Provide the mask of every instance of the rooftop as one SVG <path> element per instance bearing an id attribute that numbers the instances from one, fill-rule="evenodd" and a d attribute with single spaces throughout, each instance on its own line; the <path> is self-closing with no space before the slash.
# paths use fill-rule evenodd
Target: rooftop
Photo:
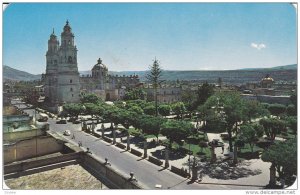
<path id="1" fill-rule="evenodd" d="M 78 165 L 70 165 L 65 167 L 49 170 L 50 171 L 41 172 L 17 178 L 9 179 L 5 180 L 5 184 L 12 189 L 35 189 L 33 190 L 41 189 L 45 190 L 49 189 L 53 190 L 58 189 L 98 189 L 96 190 L 103 189 L 108 189 L 108 188 L 81 166 L 77 164 Z"/>

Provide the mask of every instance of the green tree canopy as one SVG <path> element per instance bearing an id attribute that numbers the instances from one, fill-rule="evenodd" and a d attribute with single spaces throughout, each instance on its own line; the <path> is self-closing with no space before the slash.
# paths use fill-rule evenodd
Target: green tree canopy
<path id="1" fill-rule="evenodd" d="M 264 127 L 265 134 L 272 140 L 274 140 L 276 136 L 277 135 L 284 131 L 286 131 L 286 123 L 283 121 L 279 119 L 275 118 L 262 118 L 259 123 Z"/>
<path id="2" fill-rule="evenodd" d="M 94 94 L 87 94 L 81 97 L 81 103 L 84 103 L 82 104 L 87 103 L 100 104 L 104 102 L 96 95 Z"/>
<path id="3" fill-rule="evenodd" d="M 85 110 L 82 104 L 74 103 L 68 103 L 70 104 L 65 104 L 63 107 L 63 108 L 66 112 L 72 116 L 79 117 L 77 116 L 81 113 L 84 113 L 85 111 Z"/>
<path id="4" fill-rule="evenodd" d="M 154 65 L 150 66 L 150 72 L 146 75 L 146 79 L 152 84 L 154 91 L 155 106 L 155 115 L 158 116 L 158 104 L 157 93 L 157 89 L 159 86 L 163 81 L 161 79 L 162 73 L 162 69 L 161 69 L 159 64 L 157 60 L 155 59 L 153 64 Z"/>
<path id="5" fill-rule="evenodd" d="M 200 86 L 199 86 L 197 91 L 196 94 L 196 105 L 195 105 L 196 107 L 200 105 L 203 105 L 209 97 L 213 95 L 214 93 L 214 86 L 209 84 L 206 82 L 204 83 Z"/>
<path id="6" fill-rule="evenodd" d="M 161 126 L 164 121 L 162 118 L 151 116 L 150 116 L 145 115 L 141 117 L 139 119 L 139 127 L 145 135 L 146 134 L 151 135 L 155 135 L 157 139 L 159 135 Z"/>
<path id="7" fill-rule="evenodd" d="M 165 104 L 166 105 L 162 104 L 164 105 L 159 105 L 158 110 L 159 110 L 159 114 L 163 115 L 161 116 L 166 116 L 170 115 L 171 107 L 169 105 Z"/>
<path id="8" fill-rule="evenodd" d="M 151 105 L 144 107 L 144 113 L 148 115 L 155 115 L 155 106 Z"/>
<path id="9" fill-rule="evenodd" d="M 289 116 L 291 117 L 286 117 L 285 120 L 288 127 L 292 130 L 295 135 L 297 134 L 297 117 L 295 116 Z"/>
<path id="10" fill-rule="evenodd" d="M 280 117 L 278 116 L 280 116 L 284 114 L 286 110 L 286 106 L 281 104 L 270 104 L 268 108 L 268 109 L 272 115 Z"/>
<path id="11" fill-rule="evenodd" d="M 251 148 L 252 153 L 254 145 L 258 139 L 259 138 L 263 136 L 263 127 L 260 125 L 254 124 L 256 125 L 249 124 L 245 124 L 240 127 L 241 134 L 239 136 L 239 140 L 245 141 L 244 142 L 249 144 Z"/>
<path id="12" fill-rule="evenodd" d="M 245 100 L 245 105 L 246 109 L 243 111 L 245 111 L 245 115 L 246 119 L 250 122 L 252 119 L 256 119 L 256 118 L 269 115 L 269 111 L 265 108 L 264 107 L 260 102 L 251 100 Z"/>
<path id="13" fill-rule="evenodd" d="M 186 140 L 187 137 L 190 136 L 193 128 L 193 125 L 190 123 L 183 121 L 179 121 L 169 120 L 167 121 L 161 125 L 161 133 L 169 139 L 171 145 L 174 141 L 179 144 L 181 143 L 181 140 Z"/>
<path id="14" fill-rule="evenodd" d="M 180 116 L 181 120 L 183 118 L 183 114 L 184 114 L 186 110 L 185 106 L 183 102 L 177 102 L 171 105 L 172 110 L 177 116 L 178 119 Z"/>
<path id="15" fill-rule="evenodd" d="M 209 110 L 213 111 L 213 115 L 216 115 L 222 119 L 225 123 L 226 131 L 228 132 L 229 138 L 229 143 L 230 151 L 233 151 L 232 134 L 233 131 L 237 132 L 237 129 L 238 123 L 246 119 L 245 108 L 246 110 L 245 102 L 242 98 L 241 100 L 240 94 L 231 92 L 224 92 L 222 93 L 217 93 L 214 95 L 208 98 L 204 105 L 202 109 L 205 108 L 206 111 Z"/>
<path id="16" fill-rule="evenodd" d="M 272 145 L 266 150 L 262 153 L 261 159 L 265 162 L 270 162 L 274 164 L 279 174 L 280 179 L 281 178 L 287 178 L 297 174 L 297 142 L 296 137 L 295 139 L 291 139 L 284 142 L 274 143 L 276 144 Z"/>
<path id="17" fill-rule="evenodd" d="M 144 100 L 146 96 L 146 92 L 143 89 L 139 88 L 134 88 L 132 89 L 128 89 L 125 91 L 124 100 Z"/>

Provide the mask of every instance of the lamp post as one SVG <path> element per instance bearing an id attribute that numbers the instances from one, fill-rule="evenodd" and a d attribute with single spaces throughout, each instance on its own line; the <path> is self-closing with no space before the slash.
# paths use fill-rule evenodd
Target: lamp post
<path id="1" fill-rule="evenodd" d="M 188 161 L 189 173 L 189 175 L 191 170 L 190 167 L 190 160 L 191 152 L 190 145 L 190 141 L 189 144 L 189 157 Z"/>

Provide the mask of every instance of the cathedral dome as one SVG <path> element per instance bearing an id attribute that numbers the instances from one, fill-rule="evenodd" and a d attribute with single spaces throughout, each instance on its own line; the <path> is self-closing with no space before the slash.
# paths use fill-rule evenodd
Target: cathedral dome
<path id="1" fill-rule="evenodd" d="M 96 63 L 92 69 L 93 70 L 106 69 L 107 69 L 106 65 L 103 64 L 101 59 L 99 58 L 97 62 L 97 65 Z"/>
<path id="2" fill-rule="evenodd" d="M 266 77 L 261 80 L 264 81 L 274 81 L 274 79 L 269 76 L 271 75 L 266 75 Z"/>

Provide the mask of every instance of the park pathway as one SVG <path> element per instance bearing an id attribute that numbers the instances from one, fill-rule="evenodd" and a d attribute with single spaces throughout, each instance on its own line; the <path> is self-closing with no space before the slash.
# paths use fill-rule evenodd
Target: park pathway
<path id="1" fill-rule="evenodd" d="M 222 148 L 220 147 L 215 148 L 215 153 L 218 159 L 222 159 L 224 158 L 224 154 L 225 154 L 229 153 L 228 146 L 229 148 L 229 144 L 228 143 L 224 143 L 223 138 L 222 140 L 221 134 L 211 133 L 207 133 L 208 141 L 210 142 L 214 139 L 216 139 L 220 141 L 218 142 L 223 142 L 224 144 L 224 153 L 222 152 Z"/>

